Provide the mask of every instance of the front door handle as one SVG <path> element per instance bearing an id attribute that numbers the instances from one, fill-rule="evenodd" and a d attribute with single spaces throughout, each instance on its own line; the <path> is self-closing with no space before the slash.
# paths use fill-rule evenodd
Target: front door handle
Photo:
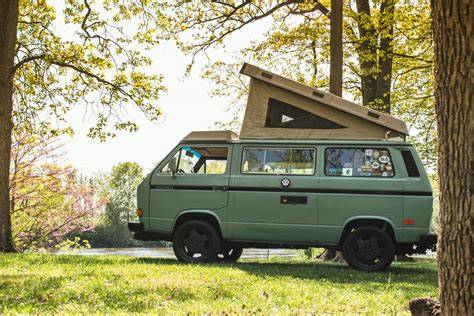
<path id="1" fill-rule="evenodd" d="M 226 191 L 229 189 L 226 187 L 214 187 L 214 189 L 213 187 L 214 191 Z"/>

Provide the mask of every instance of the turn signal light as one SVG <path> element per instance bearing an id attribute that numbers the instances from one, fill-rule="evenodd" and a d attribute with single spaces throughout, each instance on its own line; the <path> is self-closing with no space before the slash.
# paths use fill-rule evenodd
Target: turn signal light
<path id="1" fill-rule="evenodd" d="M 136 214 L 138 217 L 142 217 L 143 216 L 143 212 L 141 208 L 137 208 L 136 210 Z"/>
<path id="2" fill-rule="evenodd" d="M 413 225 L 414 223 L 415 222 L 411 219 L 405 219 L 404 221 L 403 219 L 403 224 L 406 225 Z"/>

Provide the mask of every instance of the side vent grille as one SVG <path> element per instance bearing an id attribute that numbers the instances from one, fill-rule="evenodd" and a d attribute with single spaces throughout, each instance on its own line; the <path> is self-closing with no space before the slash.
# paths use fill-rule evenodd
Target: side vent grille
<path id="1" fill-rule="evenodd" d="M 403 158 L 407 171 L 409 177 L 419 177 L 420 175 L 419 171 L 416 164 L 415 160 L 410 150 L 403 150 L 401 151 Z"/>

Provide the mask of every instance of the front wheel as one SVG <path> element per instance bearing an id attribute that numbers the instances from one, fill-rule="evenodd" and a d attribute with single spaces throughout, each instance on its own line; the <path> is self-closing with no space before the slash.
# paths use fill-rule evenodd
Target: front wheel
<path id="1" fill-rule="evenodd" d="M 387 270 L 394 258 L 394 244 L 392 238 L 384 231 L 377 227 L 369 226 L 365 226 L 353 230 L 348 236 L 344 242 L 343 249 L 343 257 L 348 264 L 350 266 L 357 269 L 370 272 Z"/>
<path id="2" fill-rule="evenodd" d="M 195 262 L 210 262 L 216 259 L 220 249 L 221 245 L 220 237 L 217 231 L 213 226 L 206 222 L 197 220 L 192 220 L 181 225 L 176 231 L 173 236 L 173 250 L 176 256 L 179 261 L 188 263 Z"/>
<path id="3" fill-rule="evenodd" d="M 243 250 L 243 248 L 241 247 L 224 247 L 223 251 L 221 253 L 224 262 L 230 263 L 234 263 L 238 261 L 242 254 Z"/>

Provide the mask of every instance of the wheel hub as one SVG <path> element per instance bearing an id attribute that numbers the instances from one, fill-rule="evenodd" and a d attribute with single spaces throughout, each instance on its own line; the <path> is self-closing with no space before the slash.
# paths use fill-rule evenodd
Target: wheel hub
<path id="1" fill-rule="evenodd" d="M 383 248 L 379 246 L 378 242 L 378 238 L 375 236 L 371 236 L 365 239 L 363 238 L 359 238 L 356 243 L 356 248 L 355 253 L 356 257 L 364 263 L 372 265 L 376 263 L 375 261 L 381 257 L 383 253 Z"/>
<path id="2" fill-rule="evenodd" d="M 199 232 L 195 230 L 191 230 L 188 235 L 184 238 L 184 245 L 187 250 L 188 254 L 192 256 L 192 255 L 197 254 L 202 254 L 206 249 L 206 242 L 208 241 L 208 237 L 204 234 L 200 234 Z"/>

